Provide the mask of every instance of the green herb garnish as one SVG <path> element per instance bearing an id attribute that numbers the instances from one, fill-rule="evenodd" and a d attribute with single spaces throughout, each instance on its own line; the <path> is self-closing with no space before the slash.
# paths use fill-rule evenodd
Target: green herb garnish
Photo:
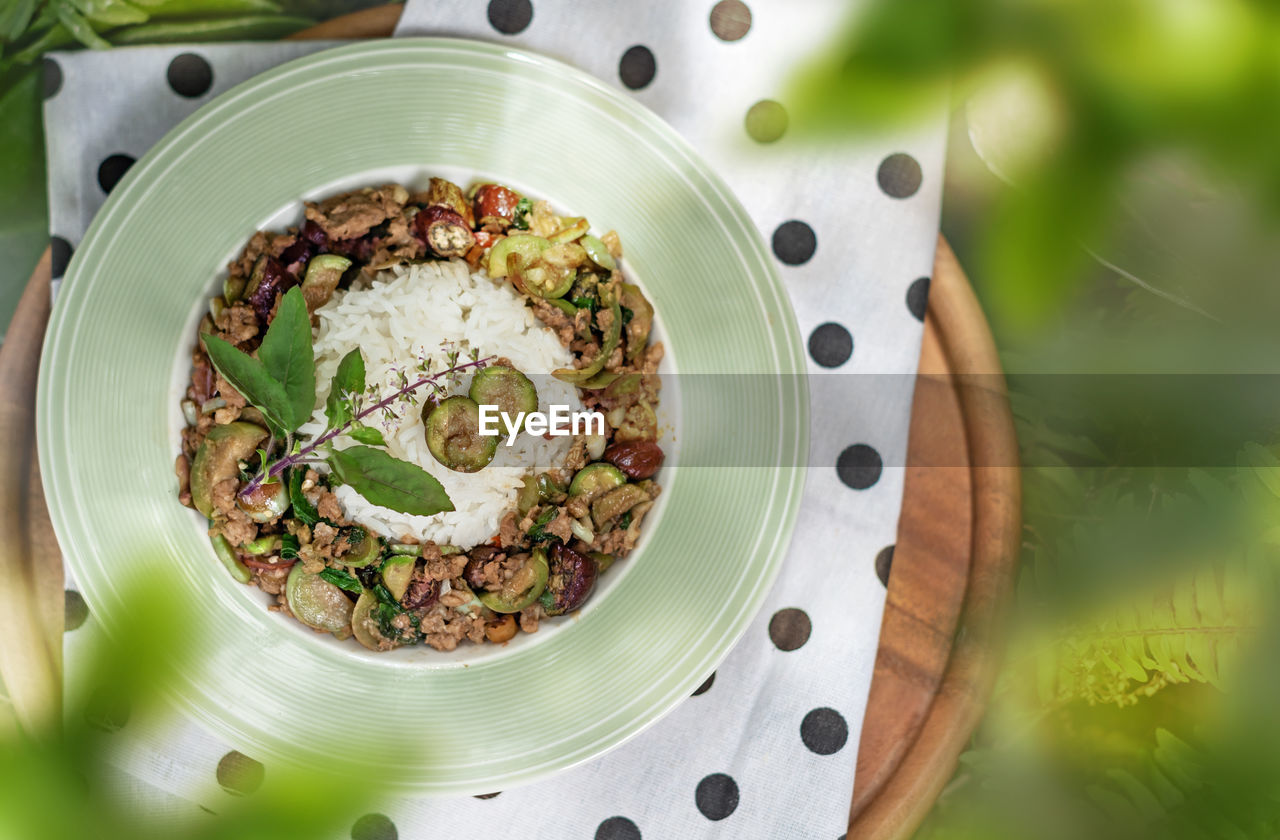
<path id="1" fill-rule="evenodd" d="M 513 216 L 512 223 L 512 227 L 521 230 L 529 230 L 529 216 L 533 207 L 533 202 L 525 196 L 518 200 Z"/>
<path id="2" fill-rule="evenodd" d="M 314 507 L 307 499 L 301 488 L 304 479 L 305 469 L 301 467 L 295 467 L 289 471 L 289 488 L 290 500 L 295 518 L 307 525 L 313 525 L 320 521 L 318 513 Z"/>
<path id="3" fill-rule="evenodd" d="M 338 587 L 344 590 L 355 594 L 359 594 L 363 592 L 363 588 L 361 584 L 355 577 L 345 570 L 334 568 L 325 568 L 318 574 L 321 578 Z"/>
<path id="4" fill-rule="evenodd" d="M 554 535 L 546 532 L 545 528 L 555 517 L 557 513 L 557 508 L 552 507 L 548 507 L 537 517 L 527 533 L 527 535 L 533 542 L 544 542 L 557 539 Z"/>
<path id="5" fill-rule="evenodd" d="M 379 604 L 370 613 L 371 617 L 377 623 L 379 631 L 385 638 L 394 641 L 401 641 L 408 633 L 392 624 L 399 615 L 407 615 L 411 627 L 416 630 L 420 627 L 420 621 L 416 615 L 405 610 L 382 583 L 378 583 L 372 588 Z"/>
<path id="6" fill-rule="evenodd" d="M 362 445 L 334 451 L 329 455 L 329 463 L 342 480 L 371 502 L 377 505 L 413 515 L 429 516 L 444 511 L 453 511 L 454 507 L 439 481 L 420 467 L 395 458 L 384 451 Z"/>
<path id="7" fill-rule="evenodd" d="M 398 389 L 388 397 L 374 401 L 377 392 L 366 389 L 364 361 L 358 348 L 351 351 L 339 362 L 325 405 L 328 428 L 305 446 L 294 441 L 293 433 L 310 418 L 315 401 L 316 383 L 310 319 L 301 290 L 295 286 L 284 295 L 266 332 L 256 359 L 216 336 L 205 336 L 207 353 L 218 372 L 264 415 L 274 440 L 264 451 L 258 473 L 246 482 L 240 494 L 249 495 L 265 482 L 289 472 L 289 492 L 298 520 L 313 525 L 321 519 L 301 491 L 303 464 L 328 462 L 335 480 L 345 483 L 375 504 L 404 513 L 427 516 L 455 509 L 442 485 L 425 470 L 372 447 L 386 445 L 381 431 L 361 421 L 379 413 L 386 421 L 396 417 L 396 406 L 412 403 L 411 393 L 424 385 L 442 392 L 441 380 L 450 380 L 466 369 L 485 367 L 488 361 L 473 353 L 469 361 L 458 364 L 458 353 L 449 354 L 449 369 L 430 375 L 426 361 L 417 367 L 422 376 L 413 381 L 402 370 Z M 333 447 L 334 439 L 344 434 L 363 445 L 340 449 Z M 271 463 L 267 454 L 282 437 L 285 455 Z"/>

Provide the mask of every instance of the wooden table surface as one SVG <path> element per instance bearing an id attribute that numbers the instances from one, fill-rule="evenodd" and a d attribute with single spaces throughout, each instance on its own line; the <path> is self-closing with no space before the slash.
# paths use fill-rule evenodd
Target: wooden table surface
<path id="1" fill-rule="evenodd" d="M 1001 373 L 991 334 L 967 280 L 946 242 L 940 239 L 932 279 L 910 430 L 904 503 L 890 569 L 886 606 L 851 801 L 849 838 L 860 840 L 910 836 L 952 774 L 957 759 L 982 714 L 994 677 L 999 651 L 996 620 L 1011 594 L 1020 530 L 1020 493 L 1012 419 L 1004 392 L 962 384 L 961 375 Z M 0 352 L 0 527 L 15 537 L 0 542 L 0 633 L 0 669 L 20 725 L 35 726 L 60 718 L 61 631 L 63 622 L 62 566 L 44 504 L 34 452 L 34 396 L 40 349 L 49 313 L 50 261 L 47 253 L 26 289 Z M 307 30 L 298 37 L 379 37 L 389 35 L 401 9 L 389 5 L 350 15 Z M 982 380 L 989 386 L 1000 378 L 990 375 Z"/>

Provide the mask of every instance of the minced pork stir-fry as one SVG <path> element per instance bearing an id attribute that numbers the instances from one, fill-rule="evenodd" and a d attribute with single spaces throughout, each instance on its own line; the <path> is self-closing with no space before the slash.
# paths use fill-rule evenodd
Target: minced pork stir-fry
<path id="1" fill-rule="evenodd" d="M 584 605 L 602 573 L 633 549 L 660 489 L 654 478 L 664 459 L 658 424 L 660 342 L 650 342 L 654 308 L 618 267 L 623 249 L 614 231 L 596 238 L 585 218 L 557 216 L 546 201 L 533 201 L 499 184 L 483 183 L 468 190 L 434 177 L 424 193 L 393 184 L 350 192 L 305 205 L 305 223 L 282 233 L 257 231 L 231 265 L 223 289 L 198 328 L 190 384 L 181 403 L 186 423 L 176 467 L 181 502 L 206 515 L 215 552 L 236 579 L 277 597 L 272 607 L 314 628 L 380 651 L 420 643 L 451 651 L 462 641 L 503 643 Z M 533 379 L 544 378 L 605 418 L 601 432 L 557 438 L 534 435 L 530 444 L 553 460 L 535 464 L 531 453 L 507 480 L 493 461 L 506 436 L 480 435 L 480 405 L 530 413 L 551 398 Z M 378 360 L 371 341 L 349 340 L 339 362 L 326 348 L 340 341 L 340 308 L 362 303 L 385 319 L 397 316 L 396 301 L 432 294 L 418 318 L 429 320 L 447 303 L 472 333 L 424 335 L 411 367 Z M 483 327 L 487 301 L 515 326 Z M 559 359 L 536 373 L 516 362 L 525 359 Z M 477 530 L 488 537 L 446 540 L 438 536 Z M 415 322 L 415 332 L 435 333 L 438 324 Z"/>

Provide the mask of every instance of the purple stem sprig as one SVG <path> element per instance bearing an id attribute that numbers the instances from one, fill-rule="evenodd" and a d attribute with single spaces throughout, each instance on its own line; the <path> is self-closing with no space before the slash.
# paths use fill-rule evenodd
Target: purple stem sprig
<path id="1" fill-rule="evenodd" d="M 452 366 L 438 373 L 422 377 L 401 387 L 389 396 L 362 410 L 346 422 L 325 432 L 295 453 L 289 454 L 276 461 L 265 471 L 261 471 L 242 488 L 239 495 L 243 497 L 252 494 L 271 479 L 280 477 L 288 468 L 304 463 L 314 463 L 315 459 L 311 457 L 316 450 L 350 429 L 352 425 L 377 412 L 392 405 L 397 400 L 426 385 L 432 384 L 474 368 L 482 368 L 498 357 L 491 355 Z"/>

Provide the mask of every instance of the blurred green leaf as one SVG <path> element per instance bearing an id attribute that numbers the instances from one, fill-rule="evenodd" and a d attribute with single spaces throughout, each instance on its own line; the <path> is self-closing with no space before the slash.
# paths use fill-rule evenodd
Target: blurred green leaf
<path id="1" fill-rule="evenodd" d="M 125 0 L 68 0 L 89 22 L 107 28 L 115 26 L 145 22 L 149 16 L 141 9 Z"/>
<path id="2" fill-rule="evenodd" d="M 177 43 L 186 42 L 279 39 L 311 25 L 312 21 L 306 18 L 277 15 L 248 15 L 238 17 L 178 22 L 153 22 L 119 29 L 112 33 L 112 39 L 118 46 L 149 43 Z"/>
<path id="3" fill-rule="evenodd" d="M 4 149 L 3 161 L 0 165 L 0 194 L 6 197 L 0 203 L 0 263 L 6 266 L 6 281 L 0 284 L 0 329 L 5 328 L 26 282 L 48 242 L 47 209 L 42 125 L 40 119 L 40 67 L 23 68 L 17 80 L 8 90 L 0 91 L 0 148 Z"/>
<path id="4" fill-rule="evenodd" d="M 1178 3 L 1120 0 L 1027 3 L 1016 0 L 879 0 L 864 8 L 832 50 L 815 56 L 795 81 L 788 106 L 798 131 L 817 138 L 876 134 L 939 108 L 950 89 L 958 106 L 1014 75 L 1039 81 L 1023 89 L 1053 98 L 1045 112 L 1037 101 L 981 111 L 1004 121 L 978 127 L 989 142 L 1010 143 L 1022 132 L 1038 145 L 1034 168 L 1021 174 L 1002 196 L 995 212 L 979 221 L 971 269 L 985 300 L 1005 329 L 1023 336 L 1043 325 L 1079 294 L 1087 248 L 1096 253 L 1111 250 L 1125 174 L 1154 156 L 1173 151 L 1191 158 L 1216 176 L 1244 186 L 1275 227 L 1280 200 L 1280 110 L 1262 104 L 1280 100 L 1280 14 L 1274 4 L 1229 0 L 1188 0 Z M 1052 133 L 1041 137 L 1049 116 L 1054 116 Z M 1193 308 L 1208 309 L 1204 302 L 1191 301 Z"/>
<path id="5" fill-rule="evenodd" d="M 308 17 L 318 20 L 324 20 L 337 16 L 347 14 L 364 9 L 384 5 L 384 0 L 280 0 L 286 14 Z M 401 0 L 392 0 L 392 2 L 401 2 Z"/>
<path id="6" fill-rule="evenodd" d="M 0 837 L 27 840 L 64 840 L 83 837 L 98 840 L 300 840 L 344 836 L 358 816 L 380 805 L 380 779 L 347 761 L 368 740 L 363 734 L 353 743 L 350 727 L 334 727 L 331 743 L 317 745 L 328 760 L 303 767 L 274 761 L 262 768 L 260 788 L 237 795 L 199 788 L 190 792 L 198 798 L 184 814 L 143 808 L 135 798 L 119 795 L 126 776 L 113 761 L 118 761 L 118 737 L 109 730 L 142 718 L 163 729 L 174 710 L 167 699 L 176 681 L 200 661 L 192 656 L 207 631 L 199 601 L 183 594 L 183 583 L 165 571 L 165 554 L 158 553 L 147 581 L 120 581 L 131 609 L 114 614 L 111 635 L 97 634 L 68 690 L 66 724 L 58 731 L 0 733 Z M 392 747 L 386 756 L 391 767 L 398 755 Z"/>
<path id="7" fill-rule="evenodd" d="M 14 63 L 20 65 L 26 65 L 35 62 L 46 52 L 70 45 L 76 40 L 68 28 L 61 23 L 57 23 L 47 30 L 41 33 L 37 39 L 27 46 L 13 54 L 11 58 Z"/>
<path id="8" fill-rule="evenodd" d="M 14 42 L 25 32 L 35 13 L 38 0 L 12 0 L 8 4 L 0 8 L 0 42 Z"/>
<path id="9" fill-rule="evenodd" d="M 98 35 L 90 23 L 71 6 L 69 0 L 49 0 L 57 6 L 58 18 L 75 39 L 85 46 L 94 49 L 109 49 L 111 44 L 103 38 Z"/>
<path id="10" fill-rule="evenodd" d="M 282 11 L 281 5 L 273 0 L 134 0 L 135 4 L 145 8 L 155 20 L 169 20 L 274 14 Z"/>

